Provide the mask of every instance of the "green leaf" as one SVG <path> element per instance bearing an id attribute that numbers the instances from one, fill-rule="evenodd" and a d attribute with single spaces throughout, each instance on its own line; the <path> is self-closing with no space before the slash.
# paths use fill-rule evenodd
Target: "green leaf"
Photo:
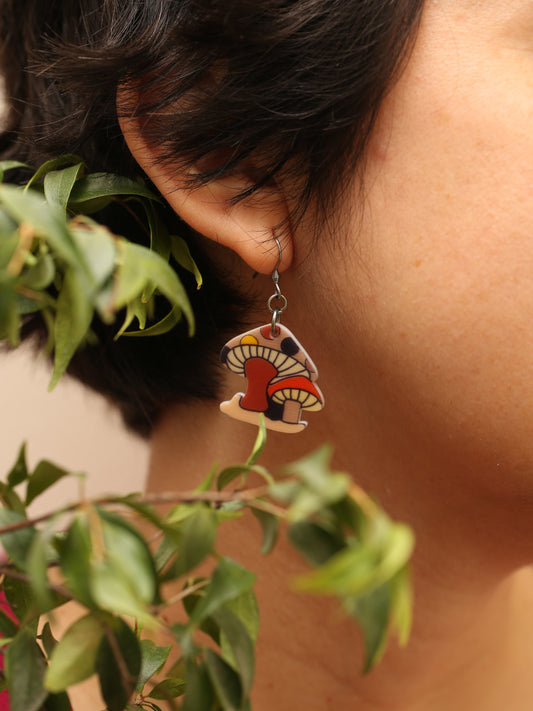
<path id="1" fill-rule="evenodd" d="M 406 566 L 394 576 L 389 583 L 391 592 L 391 627 L 397 632 L 399 643 L 402 647 L 407 644 L 410 634 L 412 624 L 413 594 L 409 570 Z"/>
<path id="2" fill-rule="evenodd" d="M 196 492 L 204 492 L 208 491 L 212 489 L 215 481 L 219 465 L 215 463 L 207 475 L 202 481 L 194 490 Z"/>
<path id="3" fill-rule="evenodd" d="M 249 466 L 254 466 L 257 462 L 266 444 L 267 438 L 266 428 L 263 414 L 260 417 L 260 422 L 257 436 L 250 455 L 246 463 Z"/>
<path id="4" fill-rule="evenodd" d="M 347 474 L 331 472 L 330 465 L 332 450 L 331 446 L 324 445 L 317 450 L 287 467 L 287 472 L 296 477 L 305 485 L 296 494 L 291 504 L 288 514 L 290 520 L 295 521 L 306 518 L 318 511 L 334 504 L 346 497 L 350 487 L 351 479 Z"/>
<path id="5" fill-rule="evenodd" d="M 118 251 L 118 267 L 114 276 L 115 281 L 115 285 L 112 305 L 115 310 L 119 310 L 140 297 L 147 282 L 147 276 L 144 271 L 142 262 L 139 258 L 138 253 L 134 250 L 129 249 L 130 243 L 123 239 L 119 239 L 117 243 Z"/>
<path id="6" fill-rule="evenodd" d="M 0 607 L 0 634 L 2 637 L 9 638 L 15 637 L 18 632 L 19 627 L 13 618 L 7 613 L 3 607 Z"/>
<path id="7" fill-rule="evenodd" d="M 170 560 L 176 557 L 179 546 L 179 534 L 174 532 L 170 535 L 165 535 L 162 539 L 154 555 L 154 563 L 157 573 L 161 573 Z"/>
<path id="8" fill-rule="evenodd" d="M 41 632 L 41 639 L 43 647 L 47 656 L 50 657 L 54 649 L 58 642 L 53 635 L 49 622 L 46 622 Z"/>
<path id="9" fill-rule="evenodd" d="M 205 664 L 197 665 L 194 660 L 188 658 L 186 666 L 186 691 L 182 709 L 181 711 L 213 711 L 213 688 Z"/>
<path id="10" fill-rule="evenodd" d="M 345 608 L 357 621 L 363 634 L 365 652 L 364 673 L 368 672 L 381 658 L 385 650 L 387 639 L 387 633 L 389 625 L 391 598 L 389 585 L 385 584 L 362 596 L 351 596 L 344 601 Z"/>
<path id="11" fill-rule="evenodd" d="M 237 674 L 223 659 L 210 649 L 207 649 L 205 655 L 206 667 L 217 697 L 224 711 L 239 711 L 243 700 L 242 690 L 240 680 Z"/>
<path id="12" fill-rule="evenodd" d="M 294 547 L 305 556 L 310 563 L 316 566 L 322 565 L 339 552 L 346 547 L 346 543 L 339 531 L 326 529 L 323 525 L 310 521 L 300 521 L 291 525 L 288 532 L 289 538 Z"/>
<path id="13" fill-rule="evenodd" d="M 104 610 L 134 617 L 138 619 L 144 625 L 154 626 L 154 620 L 148 610 L 147 601 L 141 597 L 131 583 L 131 579 L 124 579 L 121 574 L 121 567 L 105 561 L 99 561 L 93 565 L 91 576 L 91 590 L 93 598 L 98 606 Z"/>
<path id="14" fill-rule="evenodd" d="M 25 502 L 27 506 L 45 491 L 57 482 L 66 476 L 70 475 L 70 472 L 59 467 L 48 461 L 44 460 L 38 464 L 33 473 L 29 476 Z"/>
<path id="15" fill-rule="evenodd" d="M 20 285 L 24 288 L 36 291 L 42 291 L 51 285 L 54 279 L 56 273 L 54 261 L 50 254 L 41 254 L 34 265 L 23 272 L 20 279 Z M 32 302 L 36 309 L 41 307 L 41 303 Z"/>
<path id="16" fill-rule="evenodd" d="M 7 482 L 10 487 L 13 487 L 21 483 L 27 479 L 28 475 L 28 471 L 26 461 L 26 442 L 21 447 L 16 462 L 7 476 Z"/>
<path id="17" fill-rule="evenodd" d="M 129 615 L 137 618 L 145 624 L 153 626 L 154 620 L 147 610 L 148 605 L 153 602 L 156 591 L 155 571 L 153 565 L 151 555 L 144 540 L 136 530 L 120 518 L 107 512 L 99 511 L 102 532 L 105 548 L 104 558 L 92 561 L 90 580 L 92 597 L 100 607 L 111 612 Z"/>
<path id="18" fill-rule="evenodd" d="M 194 275 L 198 289 L 200 289 L 203 283 L 202 276 L 197 266 L 190 253 L 187 243 L 183 238 L 173 234 L 170 238 L 171 242 L 171 249 L 173 257 L 180 266 Z"/>
<path id="19" fill-rule="evenodd" d="M 8 683 L 10 706 L 10 711 L 39 711 L 47 695 L 43 682 L 46 666 L 44 657 L 31 631 L 25 628 L 21 630 L 17 636 L 7 648 L 5 655 L 6 673 Z"/>
<path id="20" fill-rule="evenodd" d="M 20 319 L 17 307 L 14 288 L 15 280 L 7 276 L 0 274 L 0 339 L 8 341 L 12 346 L 17 347 L 20 342 Z"/>
<path id="21" fill-rule="evenodd" d="M 47 204 L 42 195 L 32 191 L 24 192 L 19 187 L 4 185 L 0 185 L 0 200 L 3 204 L 4 209 L 16 220 L 21 223 L 25 222 L 32 225 L 37 235 L 46 237 L 49 244 L 59 257 L 69 264 L 82 267 L 79 254 L 67 229 L 65 218 L 58 209 Z"/>
<path id="22" fill-rule="evenodd" d="M 0 498 L 6 508 L 17 513 L 25 518 L 26 516 L 25 506 L 16 491 L 5 483 L 0 481 Z M 0 521 L 0 526 L 2 525 Z"/>
<path id="23" fill-rule="evenodd" d="M 166 700 L 176 698 L 182 696 L 185 692 L 186 684 L 184 680 L 176 678 L 168 678 L 158 684 L 149 692 L 148 697 L 160 700 Z"/>
<path id="24" fill-rule="evenodd" d="M 12 258 L 19 244 L 20 236 L 17 230 L 17 223 L 13 221 L 11 217 L 6 214 L 5 210 L 0 210 L 0 269 L 6 269 Z"/>
<path id="25" fill-rule="evenodd" d="M 26 562 L 26 570 L 29 576 L 35 601 L 37 606 L 41 612 L 51 609 L 54 605 L 54 601 L 50 589 L 47 575 L 49 554 L 49 533 L 45 532 L 37 532 L 29 549 Z"/>
<path id="26" fill-rule="evenodd" d="M 205 595 L 195 608 L 190 620 L 190 625 L 197 625 L 205 618 L 212 615 L 222 605 L 250 590 L 255 582 L 255 575 L 251 572 L 237 563 L 226 557 L 222 557 L 215 569 L 208 585 L 205 590 Z"/>
<path id="27" fill-rule="evenodd" d="M 168 261 L 171 253 L 171 241 L 166 224 L 160 218 L 156 205 L 152 202 L 143 201 L 143 205 L 147 216 L 150 228 L 150 249 L 158 254 L 166 261 Z"/>
<path id="28" fill-rule="evenodd" d="M 122 325 L 114 337 L 114 341 L 123 335 L 136 318 L 139 325 L 139 330 L 143 331 L 145 328 L 147 317 L 147 305 L 143 303 L 140 297 L 136 297 L 127 304 L 125 317 Z"/>
<path id="29" fill-rule="evenodd" d="M 54 388 L 66 370 L 73 356 L 86 336 L 93 318 L 93 309 L 88 291 L 87 282 L 83 273 L 79 269 L 69 268 L 65 273 L 63 284 L 58 297 L 54 336 L 55 340 L 54 367 L 51 381 L 49 385 L 49 391 Z"/>
<path id="30" fill-rule="evenodd" d="M 44 704 L 43 709 L 45 711 L 72 711 L 68 695 L 64 692 L 58 694 L 50 694 L 47 698 Z"/>
<path id="31" fill-rule="evenodd" d="M 94 605 L 90 587 L 91 573 L 91 561 L 92 549 L 86 513 L 79 513 L 74 517 L 64 538 L 59 545 L 60 566 L 65 579 L 66 584 L 72 592 L 75 598 L 83 604 L 89 607 Z"/>
<path id="32" fill-rule="evenodd" d="M 82 218 L 78 216 L 68 224 L 74 242 L 82 256 L 91 280 L 91 286 L 93 290 L 100 288 L 111 276 L 114 269 L 117 256 L 115 237 L 108 228 L 93 221 L 88 218 Z"/>
<path id="33" fill-rule="evenodd" d="M 251 510 L 253 515 L 260 523 L 263 535 L 261 550 L 262 555 L 266 555 L 271 552 L 276 542 L 279 529 L 279 518 L 271 513 L 252 507 Z"/>
<path id="34" fill-rule="evenodd" d="M 30 526 L 8 533 L 2 533 L 0 528 L 0 541 L 11 559 L 19 569 L 25 570 L 27 556 L 35 534 L 35 528 Z M 26 517 L 19 513 L 6 508 L 0 508 L 0 527 L 5 527 L 25 521 Z"/>
<path id="35" fill-rule="evenodd" d="M 169 261 L 171 247 L 169 234 L 166 226 L 160 218 L 153 202 L 142 201 L 148 219 L 150 231 L 150 249 L 158 254 L 167 262 Z M 156 288 L 154 284 L 148 284 L 145 288 L 142 295 L 142 300 L 147 303 L 153 296 Z"/>
<path id="36" fill-rule="evenodd" d="M 254 590 L 250 589 L 237 597 L 232 599 L 225 603 L 224 608 L 229 610 L 235 614 L 245 627 L 251 639 L 254 643 L 257 641 L 259 630 L 259 610 L 256 596 Z"/>
<path id="37" fill-rule="evenodd" d="M 54 171 L 62 166 L 67 165 L 78 164 L 82 162 L 80 158 L 73 154 L 65 154 L 49 160 L 42 164 L 26 184 L 25 189 L 26 190 L 50 172 Z"/>
<path id="38" fill-rule="evenodd" d="M 241 475 L 245 475 L 252 471 L 252 466 L 245 464 L 231 465 L 223 469 L 220 473 L 217 479 L 217 489 L 220 491 L 226 487 Z"/>
<path id="39" fill-rule="evenodd" d="M 122 711 L 134 692 L 141 666 L 141 651 L 137 637 L 124 621 L 119 618 L 114 618 L 110 623 L 107 635 L 103 637 L 98 650 L 96 664 L 102 696 L 107 706 L 108 711 Z M 122 672 L 122 667 L 127 671 L 127 679 Z"/>
<path id="40" fill-rule="evenodd" d="M 216 622 L 220 627 L 222 633 L 221 638 L 222 658 L 238 672 L 243 696 L 247 697 L 251 690 L 254 674 L 254 648 L 252 640 L 246 628 L 237 615 L 226 607 L 220 607 L 213 615 Z"/>
<path id="41" fill-rule="evenodd" d="M 181 528 L 184 521 L 194 515 L 195 511 L 195 507 L 188 504 L 178 504 L 169 511 L 164 520 L 165 531 L 168 533 L 171 529 L 181 534 Z"/>
<path id="42" fill-rule="evenodd" d="M 362 594 L 381 585 L 389 580 L 406 565 L 414 547 L 414 537 L 412 531 L 404 524 L 390 524 L 386 539 L 380 545 L 360 544 L 351 545 L 338 553 L 322 566 L 309 574 L 299 577 L 295 582 L 297 589 L 318 593 L 343 595 Z"/>
<path id="43" fill-rule="evenodd" d="M 94 172 L 77 181 L 70 195 L 69 205 L 75 212 L 77 209 L 77 204 L 104 197 L 112 197 L 118 195 L 134 196 L 142 197 L 159 202 L 159 198 L 151 191 L 140 183 L 125 177 L 106 173 L 98 173 Z"/>
<path id="44" fill-rule="evenodd" d="M 47 200 L 50 204 L 55 206 L 65 212 L 73 188 L 76 181 L 84 169 L 84 164 L 81 162 L 70 167 L 59 170 L 54 170 L 47 173 L 44 178 L 44 193 Z"/>
<path id="45" fill-rule="evenodd" d="M 14 579 L 6 576 L 3 582 L 3 590 L 10 608 L 12 612 L 18 620 L 26 624 L 28 620 L 32 615 L 34 608 L 34 600 L 30 584 L 29 583 Z M 34 621 L 35 630 L 37 625 L 37 618 Z"/>
<path id="46" fill-rule="evenodd" d="M 124 578 L 130 580 L 137 591 L 140 598 L 148 603 L 152 602 L 155 592 L 155 577 L 151 553 L 144 539 L 138 531 L 121 517 L 101 509 L 97 511 L 101 521 L 102 531 L 104 542 L 106 559 L 117 565 L 121 570 Z"/>
<path id="47" fill-rule="evenodd" d="M 207 617 L 198 625 L 198 629 L 208 636 L 218 645 L 220 645 L 220 627 L 215 621 L 213 617 Z M 182 600 L 183 607 L 190 618 L 193 614 L 194 610 L 204 596 L 203 589 L 186 595 Z M 200 582 L 202 578 L 187 580 L 185 587 Z M 187 630 L 182 628 L 177 636 L 180 643 L 184 638 L 179 636 L 182 632 L 185 635 L 190 634 Z"/>
<path id="48" fill-rule="evenodd" d="M 160 671 L 167 660 L 173 646 L 161 646 L 157 645 L 151 640 L 146 639 L 140 641 L 141 659 L 141 668 L 139 674 L 136 691 L 139 693 L 149 679 Z"/>
<path id="49" fill-rule="evenodd" d="M 362 544 L 347 547 L 334 556 L 319 568 L 309 573 L 302 575 L 295 579 L 294 585 L 297 590 L 314 593 L 341 595 L 363 594 L 374 586 L 375 572 L 379 562 L 379 551 Z"/>
<path id="50" fill-rule="evenodd" d="M 126 305 L 129 301 L 138 296 L 149 282 L 153 282 L 159 290 L 173 306 L 179 307 L 184 314 L 189 324 L 189 335 L 194 335 L 194 316 L 186 293 L 176 273 L 158 254 L 142 246 L 130 243 L 125 240 L 118 240 L 120 266 L 116 274 L 116 281 L 113 307 L 119 309 Z"/>
<path id="51" fill-rule="evenodd" d="M 4 173 L 10 170 L 18 168 L 25 168 L 32 169 L 32 167 L 26 164 L 19 161 L 11 160 L 0 161 L 0 181 L 3 181 L 4 177 Z"/>
<path id="52" fill-rule="evenodd" d="M 182 313 L 179 307 L 174 306 L 166 316 L 156 323 L 149 327 L 134 331 L 123 331 L 117 335 L 132 337 L 141 337 L 161 335 L 168 332 L 178 324 L 182 317 Z"/>
<path id="53" fill-rule="evenodd" d="M 217 522 L 215 512 L 209 507 L 203 504 L 199 504 L 192 507 L 192 514 L 186 519 L 181 528 L 180 546 L 177 558 L 168 574 L 174 577 L 179 577 L 194 569 L 199 564 L 212 552 L 215 541 Z"/>
<path id="54" fill-rule="evenodd" d="M 104 633 L 102 622 L 95 615 L 86 615 L 69 627 L 53 650 L 45 679 L 45 687 L 52 692 L 59 692 L 90 677 L 95 673 L 97 655 Z"/>

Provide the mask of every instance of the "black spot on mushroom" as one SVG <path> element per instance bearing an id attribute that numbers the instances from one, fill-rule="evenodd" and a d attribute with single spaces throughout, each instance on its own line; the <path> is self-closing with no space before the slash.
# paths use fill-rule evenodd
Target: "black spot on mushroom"
<path id="1" fill-rule="evenodd" d="M 229 351 L 230 353 L 230 349 L 228 346 L 224 346 L 221 351 L 220 354 L 220 360 L 222 363 L 226 363 L 227 358 Z"/>
<path id="2" fill-rule="evenodd" d="M 297 344 L 291 337 L 287 337 L 282 340 L 280 345 L 281 351 L 285 354 L 290 356 L 294 356 L 300 350 Z"/>

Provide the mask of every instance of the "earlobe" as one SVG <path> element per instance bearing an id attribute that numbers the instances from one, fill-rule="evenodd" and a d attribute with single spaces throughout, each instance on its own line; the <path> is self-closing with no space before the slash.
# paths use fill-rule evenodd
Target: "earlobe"
<path id="1" fill-rule="evenodd" d="M 282 192 L 277 186 L 265 186 L 251 196 L 235 203 L 233 198 L 250 185 L 250 180 L 245 174 L 233 173 L 192 190 L 187 183 L 187 175 L 180 173 L 184 169 L 177 166 L 175 172 L 168 162 L 163 163 L 155 150 L 148 146 L 143 139 L 139 124 L 135 118 L 121 118 L 120 123 L 125 139 L 134 158 L 180 217 L 199 233 L 233 250 L 255 271 L 262 273 L 271 273 L 278 262 L 278 248 L 274 238 L 283 225 L 283 234 L 279 235 L 283 247 L 280 271 L 287 269 L 292 261 L 293 249 L 288 207 Z"/>

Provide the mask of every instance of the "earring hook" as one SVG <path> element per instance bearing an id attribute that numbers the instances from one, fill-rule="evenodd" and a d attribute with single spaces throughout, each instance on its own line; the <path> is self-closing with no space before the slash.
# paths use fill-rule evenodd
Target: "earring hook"
<path id="1" fill-rule="evenodd" d="M 271 333 L 273 337 L 279 334 L 278 324 L 281 322 L 281 315 L 287 307 L 287 298 L 283 295 L 279 286 L 279 279 L 280 277 L 278 269 L 282 260 L 282 248 L 278 238 L 274 233 L 274 239 L 278 247 L 278 261 L 272 273 L 272 280 L 274 284 L 274 294 L 267 300 L 268 307 L 272 314 L 271 329 Z M 281 305 L 278 307 L 273 308 L 271 303 L 275 300 L 280 301 Z"/>

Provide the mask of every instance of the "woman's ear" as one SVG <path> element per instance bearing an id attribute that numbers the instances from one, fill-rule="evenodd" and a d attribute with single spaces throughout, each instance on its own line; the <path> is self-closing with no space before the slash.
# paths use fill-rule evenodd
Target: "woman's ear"
<path id="1" fill-rule="evenodd" d="M 285 228 L 280 239 L 282 246 L 282 258 L 279 271 L 289 268 L 292 260 L 293 248 L 287 203 L 281 189 L 275 185 L 264 186 L 250 197 L 234 203 L 234 197 L 253 183 L 243 170 L 242 174 L 237 172 L 194 189 L 187 185 L 188 176 L 177 163 L 175 172 L 168 161 L 163 162 L 160 155 L 144 141 L 138 120 L 134 118 L 121 118 L 120 123 L 125 139 L 134 158 L 180 217 L 199 233 L 233 250 L 255 271 L 262 273 L 271 273 L 278 263 L 279 253 L 275 238 L 276 229 L 282 224 Z"/>

